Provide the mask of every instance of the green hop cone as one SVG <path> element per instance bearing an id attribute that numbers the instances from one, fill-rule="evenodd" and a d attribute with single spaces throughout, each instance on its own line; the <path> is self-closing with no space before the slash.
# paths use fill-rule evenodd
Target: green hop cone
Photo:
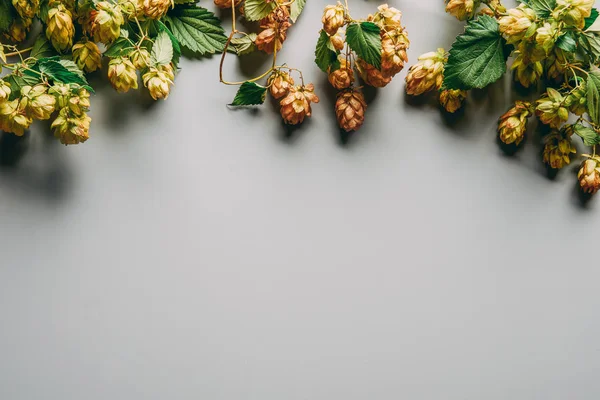
<path id="1" fill-rule="evenodd" d="M 506 144 L 514 144 L 519 145 L 525 136 L 528 117 L 533 114 L 533 108 L 531 103 L 523 101 L 517 101 L 513 107 L 500 117 L 498 125 L 498 131 L 500 140 Z"/>
<path id="2" fill-rule="evenodd" d="M 39 84 L 32 87 L 30 86 L 25 86 L 21 88 L 21 94 L 22 96 L 21 101 L 24 105 L 26 114 L 34 119 L 41 120 L 48 120 L 53 112 L 54 112 L 56 103 L 56 98 L 48 93 L 46 85 Z"/>
<path id="3" fill-rule="evenodd" d="M 48 11 L 48 15 L 46 31 L 46 35 L 56 50 L 60 52 L 63 52 L 72 47 L 75 30 L 71 13 L 65 6 L 60 3 L 55 3 L 53 7 Z"/>
<path id="4" fill-rule="evenodd" d="M 144 48 L 140 48 L 133 51 L 130 56 L 130 59 L 132 63 L 137 70 L 143 70 L 149 67 L 150 53 Z"/>
<path id="5" fill-rule="evenodd" d="M 67 145 L 72 144 L 76 144 L 84 142 L 89 138 L 89 129 L 91 121 L 91 118 L 85 114 L 78 115 L 74 113 L 68 108 L 62 108 L 57 117 L 53 122 L 51 126 L 55 137 L 59 138 L 61 143 Z"/>
<path id="6" fill-rule="evenodd" d="M 553 12 L 553 16 L 555 20 L 564 22 L 568 26 L 575 27 L 581 29 L 585 27 L 585 19 L 591 15 L 591 11 L 596 0 L 556 0 L 556 6 Z"/>
<path id="7" fill-rule="evenodd" d="M 96 9 L 90 13 L 92 21 L 92 33 L 95 41 L 105 44 L 109 44 L 119 37 L 121 28 L 125 21 L 119 5 L 104 1 L 96 3 Z"/>
<path id="8" fill-rule="evenodd" d="M 545 96 L 536 101 L 536 114 L 539 118 L 541 122 L 557 130 L 563 123 L 567 121 L 569 114 L 568 110 L 565 106 L 565 100 L 563 95 L 555 89 L 549 87 Z"/>
<path id="9" fill-rule="evenodd" d="M 108 77 L 113 88 L 119 92 L 126 92 L 133 88 L 134 89 L 138 89 L 138 78 L 136 68 L 128 58 L 120 57 L 116 57 L 109 62 L 108 71 Z"/>
<path id="10" fill-rule="evenodd" d="M 88 73 L 95 71 L 101 67 L 101 58 L 102 56 L 99 48 L 95 43 L 84 39 L 73 46 L 72 51 L 73 60 L 77 65 L 81 69 Z"/>
<path id="11" fill-rule="evenodd" d="M 566 128 L 564 129 L 559 132 L 554 132 L 547 137 L 543 152 L 543 161 L 553 169 L 560 169 L 567 165 L 569 165 L 571 161 L 571 154 L 577 153 Z"/>
<path id="12" fill-rule="evenodd" d="M 586 83 L 582 80 L 577 88 L 576 88 L 566 97 L 565 106 L 568 107 L 569 111 L 576 115 L 581 116 L 587 111 L 587 94 Z"/>
<path id="13" fill-rule="evenodd" d="M 143 81 L 153 99 L 155 100 L 162 99 L 167 99 L 170 92 L 170 89 L 174 82 L 174 75 L 172 65 L 163 65 L 165 66 L 151 67 L 143 76 Z"/>
<path id="14" fill-rule="evenodd" d="M 18 99 L 7 101 L 0 103 L 0 130 L 13 133 L 18 136 L 22 136 L 27 128 L 28 129 L 33 121 L 31 117 L 27 115 L 25 108 L 25 104 Z"/>

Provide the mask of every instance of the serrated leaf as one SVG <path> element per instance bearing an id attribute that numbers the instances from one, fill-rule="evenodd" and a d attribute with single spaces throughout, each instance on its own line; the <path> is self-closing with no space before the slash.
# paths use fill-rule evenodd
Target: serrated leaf
<path id="1" fill-rule="evenodd" d="M 583 141 L 586 146 L 592 146 L 600 144 L 600 136 L 597 132 L 590 128 L 579 124 L 573 125 L 574 133 L 581 137 Z"/>
<path id="2" fill-rule="evenodd" d="M 508 51 L 506 51 L 506 42 L 500 33 L 498 23 L 492 17 L 485 15 L 468 23 L 464 33 L 457 37 L 450 51 L 448 61 L 445 67 L 444 87 L 448 89 L 459 89 L 466 90 L 474 88 L 482 88 L 498 80 L 506 71 L 506 61 L 508 57 Z"/>
<path id="3" fill-rule="evenodd" d="M 162 65 L 166 65 L 170 64 L 173 57 L 173 46 L 171 40 L 166 32 L 162 31 L 158 35 L 154 40 L 152 48 L 150 60 L 152 65 L 157 66 Z"/>
<path id="4" fill-rule="evenodd" d="M 317 43 L 315 53 L 315 62 L 322 71 L 327 73 L 332 66 L 332 70 L 336 70 L 340 68 L 338 57 L 338 52 L 331 49 L 329 35 L 323 30 L 321 30 Z"/>
<path id="5" fill-rule="evenodd" d="M 180 43 L 168 27 L 164 23 L 157 19 L 158 28 L 159 32 L 166 32 L 169 37 L 171 41 L 173 50 L 173 54 L 172 61 L 175 67 L 177 67 L 181 56 L 181 48 Z"/>
<path id="6" fill-rule="evenodd" d="M 21 88 L 25 86 L 33 86 L 41 82 L 40 76 L 27 75 L 19 76 L 13 73 L 7 76 L 3 77 L 3 80 L 9 84 L 11 88 L 11 94 L 8 100 L 13 100 L 21 96 Z"/>
<path id="7" fill-rule="evenodd" d="M 170 29 L 174 36 L 179 42 L 182 48 L 187 50 L 197 55 L 213 54 L 224 50 L 227 39 L 221 26 L 221 21 L 211 12 L 201 7 L 193 6 L 177 6 L 172 10 L 164 18 L 165 23 Z"/>
<path id="8" fill-rule="evenodd" d="M 35 41 L 32 49 L 30 53 L 30 57 L 37 59 L 42 58 L 55 56 L 57 54 L 56 52 L 44 34 L 39 34 Z"/>
<path id="9" fill-rule="evenodd" d="M 375 24 L 371 22 L 366 22 L 356 23 L 356 22 L 348 25 L 346 32 L 346 41 L 352 50 L 363 60 L 377 69 L 381 68 L 381 55 L 382 47 L 380 33 L 380 28 Z"/>
<path id="10" fill-rule="evenodd" d="M 584 31 L 590 29 L 596 22 L 598 18 L 599 14 L 598 10 L 596 8 L 592 8 L 590 16 L 586 18 L 585 19 Z"/>
<path id="11" fill-rule="evenodd" d="M 276 1 L 258 0 L 246 0 L 244 4 L 244 8 L 245 18 L 249 21 L 257 21 L 262 19 L 267 16 L 275 10 L 277 3 Z"/>
<path id="12" fill-rule="evenodd" d="M 54 58 L 39 59 L 38 63 L 39 71 L 53 81 L 66 84 L 74 83 L 83 86 L 87 86 L 88 84 L 82 71 L 77 66 L 75 63 L 69 60 L 58 60 Z"/>
<path id="13" fill-rule="evenodd" d="M 15 16 L 14 8 L 12 6 L 10 0 L 0 0 L 0 32 L 6 31 L 10 26 Z"/>
<path id="14" fill-rule="evenodd" d="M 592 66 L 590 71 L 586 82 L 587 98 L 587 108 L 588 114 L 593 122 L 596 124 L 600 124 L 600 70 L 598 67 Z"/>
<path id="15" fill-rule="evenodd" d="M 302 12 L 306 4 L 306 0 L 296 0 L 291 4 L 290 9 L 290 16 L 291 20 L 295 23 Z"/>
<path id="16" fill-rule="evenodd" d="M 127 38 L 120 37 L 112 43 L 103 54 L 105 56 L 110 58 L 121 57 L 127 57 L 133 52 L 135 48 L 131 42 Z"/>
<path id="17" fill-rule="evenodd" d="M 556 6 L 556 0 L 521 0 L 518 2 L 525 4 L 535 11 L 539 18 L 548 18 Z"/>
<path id="18" fill-rule="evenodd" d="M 577 49 L 577 43 L 570 32 L 567 32 L 559 37 L 556 41 L 555 45 L 559 48 L 567 52 L 575 52 Z"/>
<path id="19" fill-rule="evenodd" d="M 578 42 L 579 46 L 583 51 L 583 55 L 588 58 L 591 63 L 595 64 L 600 58 L 600 39 L 597 34 L 593 33 L 582 33 L 578 35 Z"/>
<path id="20" fill-rule="evenodd" d="M 240 87 L 233 101 L 230 105 L 234 106 L 238 106 L 255 105 L 263 104 L 265 100 L 267 88 L 257 84 L 253 82 L 244 82 Z"/>
<path id="21" fill-rule="evenodd" d="M 237 55 L 243 55 L 251 53 L 256 50 L 255 41 L 258 35 L 255 33 L 250 33 L 250 34 L 237 38 L 233 38 L 230 43 L 230 47 L 232 47 Z"/>

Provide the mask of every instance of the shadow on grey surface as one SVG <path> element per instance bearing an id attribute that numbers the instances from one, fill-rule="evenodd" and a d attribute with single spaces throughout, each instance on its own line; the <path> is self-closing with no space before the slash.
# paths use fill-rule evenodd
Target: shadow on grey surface
<path id="1" fill-rule="evenodd" d="M 29 138 L 30 132 L 28 131 L 22 136 L 18 136 L 11 133 L 0 132 L 0 166 L 4 168 L 7 167 L 12 167 L 16 166 L 26 153 L 29 147 Z"/>

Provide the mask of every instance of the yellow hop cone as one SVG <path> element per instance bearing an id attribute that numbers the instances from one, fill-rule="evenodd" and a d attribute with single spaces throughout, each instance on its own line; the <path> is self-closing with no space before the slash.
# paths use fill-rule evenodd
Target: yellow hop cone
<path id="1" fill-rule="evenodd" d="M 353 89 L 340 92 L 337 97 L 335 108 L 336 117 L 340 128 L 347 132 L 358 130 L 364 123 L 364 117 L 367 106 L 362 93 Z"/>
<path id="2" fill-rule="evenodd" d="M 546 75 L 549 79 L 553 79 L 557 82 L 561 82 L 564 78 L 564 74 L 566 70 L 566 66 L 568 62 L 567 57 L 562 49 L 555 47 L 550 53 L 546 59 L 544 63 L 545 65 Z"/>
<path id="3" fill-rule="evenodd" d="M 214 4 L 219 8 L 224 9 L 228 9 L 232 7 L 232 0 L 214 0 Z M 235 0 L 234 5 L 234 6 L 238 6 L 242 1 L 243 0 Z"/>
<path id="4" fill-rule="evenodd" d="M 12 3 L 15 9 L 21 18 L 31 19 L 34 18 L 39 11 L 40 7 L 40 0 L 12 0 Z"/>
<path id="5" fill-rule="evenodd" d="M 351 86 L 354 80 L 354 75 L 353 71 L 351 67 L 347 62 L 345 57 L 339 55 L 340 68 L 334 71 L 330 71 L 328 75 L 328 79 L 331 85 L 335 88 L 339 90 L 345 89 Z"/>
<path id="6" fill-rule="evenodd" d="M 119 4 L 121 5 L 122 13 L 126 16 L 128 20 L 135 21 L 136 18 L 140 21 L 145 19 L 144 8 L 143 0 L 121 0 Z"/>
<path id="7" fill-rule="evenodd" d="M 13 21 L 10 26 L 6 34 L 9 38 L 15 42 L 20 42 L 24 41 L 31 28 L 32 23 L 32 19 L 16 17 Z"/>
<path id="8" fill-rule="evenodd" d="M 390 31 L 401 27 L 401 21 L 402 15 L 401 11 L 393 7 L 389 7 L 388 4 L 383 4 L 378 7 L 378 12 L 373 15 L 369 15 L 368 21 L 373 22 L 385 31 Z"/>
<path id="9" fill-rule="evenodd" d="M 560 169 L 569 164 L 570 164 L 570 155 L 576 153 L 576 150 L 572 143 L 571 138 L 565 134 L 566 130 L 565 130 L 551 134 L 547 137 L 543 152 L 543 161 L 552 168 L 556 169 Z"/>
<path id="10" fill-rule="evenodd" d="M 447 112 L 452 113 L 456 112 L 457 110 L 461 108 L 467 96 L 467 92 L 463 90 L 443 90 L 440 94 L 439 99 L 440 103 L 444 108 Z"/>
<path id="11" fill-rule="evenodd" d="M 600 159 L 597 157 L 591 157 L 591 155 L 588 159 L 584 160 L 578 173 L 578 177 L 579 183 L 581 188 L 585 193 L 594 194 L 600 190 Z"/>
<path id="12" fill-rule="evenodd" d="M 29 128 L 33 121 L 31 117 L 27 115 L 24 104 L 18 99 L 13 100 L 0 103 L 0 130 L 7 132 L 13 133 L 18 136 L 22 136 L 24 134 L 25 130 Z"/>
<path id="13" fill-rule="evenodd" d="M 141 70 L 145 69 L 149 67 L 150 54 L 146 48 L 140 48 L 133 51 L 130 56 L 130 59 L 132 63 L 137 70 Z"/>
<path id="14" fill-rule="evenodd" d="M 452 15 L 461 21 L 467 20 L 473 18 L 477 9 L 480 4 L 480 0 L 446 0 L 446 12 Z"/>
<path id="15" fill-rule="evenodd" d="M 523 4 L 522 4 L 515 8 L 507 10 L 507 15 L 501 17 L 498 21 L 500 30 L 507 38 L 508 43 L 514 44 L 522 40 L 530 27 L 534 23 L 537 18 L 535 11 Z"/>
<path id="16" fill-rule="evenodd" d="M 174 6 L 173 0 L 144 0 L 143 3 L 144 13 L 148 18 L 155 19 L 159 19 L 163 17 L 167 13 L 170 8 Z"/>
<path id="17" fill-rule="evenodd" d="M 345 43 L 339 32 L 334 35 L 329 37 L 331 44 L 335 49 L 340 51 L 343 50 Z"/>
<path id="18" fill-rule="evenodd" d="M 0 79 L 0 104 L 1 104 L 9 100 L 11 93 L 12 93 L 10 85 L 6 82 L 4 80 Z"/>
<path id="19" fill-rule="evenodd" d="M 408 61 L 407 50 L 410 44 L 406 31 L 402 28 L 396 28 L 395 30 L 385 33 L 382 38 L 382 52 L 381 71 L 383 76 L 388 77 L 392 77 L 398 73 L 404 68 L 404 64 Z"/>
<path id="20" fill-rule="evenodd" d="M 345 9 L 339 1 L 336 5 L 329 5 L 325 7 L 322 18 L 323 30 L 331 36 L 335 35 L 340 27 L 345 25 Z"/>
<path id="21" fill-rule="evenodd" d="M 73 45 L 72 52 L 73 60 L 79 68 L 89 73 L 95 71 L 101 67 L 101 57 L 102 57 L 99 47 L 93 42 L 85 39 Z"/>
<path id="22" fill-rule="evenodd" d="M 557 129 L 568 119 L 568 110 L 564 106 L 564 96 L 554 88 L 548 88 L 545 96 L 536 101 L 536 114 L 542 123 L 548 125 L 552 128 Z"/>
<path id="23" fill-rule="evenodd" d="M 271 94 L 275 99 L 279 99 L 287 95 L 292 87 L 294 86 L 294 81 L 292 77 L 286 72 L 275 70 L 270 76 L 267 83 Z"/>
<path id="24" fill-rule="evenodd" d="M 418 62 L 410 68 L 406 78 L 406 92 L 410 95 L 419 95 L 432 90 L 439 90 L 443 82 L 444 67 L 446 60 L 445 51 L 442 47 L 435 52 L 430 52 L 422 55 L 418 58 Z"/>
<path id="25" fill-rule="evenodd" d="M 309 84 L 305 86 L 295 86 L 291 88 L 287 96 L 280 101 L 281 109 L 281 115 L 285 123 L 294 125 L 303 122 L 304 119 L 311 116 L 311 107 L 310 103 L 318 103 L 319 99 L 314 92 L 314 84 Z"/>
<path id="26" fill-rule="evenodd" d="M 48 10 L 48 15 L 46 31 L 46 36 L 51 42 L 54 48 L 60 52 L 63 52 L 72 47 L 73 43 L 73 39 L 75 32 L 75 28 L 73 24 L 71 11 L 70 13 L 65 6 L 60 3 L 57 3 Z"/>
<path id="27" fill-rule="evenodd" d="M 579 86 L 576 88 L 566 97 L 565 106 L 568 107 L 569 111 L 576 115 L 581 116 L 587 111 L 587 95 L 586 82 L 582 80 L 579 82 Z"/>
<path id="28" fill-rule="evenodd" d="M 386 76 L 379 70 L 365 61 L 359 58 L 357 58 L 355 65 L 358 72 L 364 82 L 369 85 L 375 87 L 384 87 L 392 81 L 392 77 Z"/>
<path id="29" fill-rule="evenodd" d="M 21 101 L 25 109 L 26 114 L 31 117 L 38 120 L 45 120 L 49 119 L 55 110 L 56 98 L 48 93 L 46 85 L 39 84 L 32 87 L 30 86 L 25 86 L 21 88 L 21 94 L 22 96 Z"/>
<path id="30" fill-rule="evenodd" d="M 76 144 L 84 142 L 89 138 L 89 129 L 91 121 L 91 118 L 85 114 L 79 115 L 74 114 L 67 108 L 62 108 L 56 118 L 51 125 L 51 130 L 52 128 L 55 137 L 59 138 L 61 143 L 67 145 L 72 144 Z"/>
<path id="31" fill-rule="evenodd" d="M 533 114 L 533 108 L 531 103 L 523 101 L 516 101 L 514 106 L 499 118 L 498 129 L 499 137 L 502 142 L 506 144 L 514 144 L 519 145 L 524 138 L 526 131 L 528 117 Z"/>
<path id="32" fill-rule="evenodd" d="M 544 50 L 544 53 L 547 55 L 554 47 L 558 30 L 557 29 L 556 23 L 550 23 L 546 22 L 540 27 L 536 30 L 536 34 L 535 39 L 538 47 Z"/>
<path id="33" fill-rule="evenodd" d="M 118 57 L 113 59 L 109 62 L 108 71 L 108 77 L 113 88 L 119 92 L 126 92 L 133 88 L 134 89 L 138 89 L 138 78 L 136 68 L 128 58 Z"/>
<path id="34" fill-rule="evenodd" d="M 53 95 L 57 100 L 57 109 L 68 108 L 74 115 L 82 115 L 88 111 L 90 107 L 90 94 L 85 88 L 76 88 L 63 84 L 56 84 L 50 88 L 49 93 Z"/>
<path id="35" fill-rule="evenodd" d="M 143 76 L 143 80 L 144 84 L 148 89 L 151 96 L 154 100 L 163 99 L 167 99 L 170 92 L 170 89 L 174 82 L 174 73 L 171 65 L 160 65 L 162 66 L 152 67 Z"/>
<path id="36" fill-rule="evenodd" d="M 554 20 L 563 21 L 566 25 L 582 29 L 585 25 L 585 19 L 591 15 L 591 11 L 596 0 L 557 0 L 553 13 Z"/>
<path id="37" fill-rule="evenodd" d="M 106 1 L 101 1 L 96 4 L 96 9 L 90 13 L 92 23 L 91 24 L 91 30 L 95 41 L 105 44 L 109 44 L 119 37 L 121 28 L 125 21 L 119 5 Z"/>

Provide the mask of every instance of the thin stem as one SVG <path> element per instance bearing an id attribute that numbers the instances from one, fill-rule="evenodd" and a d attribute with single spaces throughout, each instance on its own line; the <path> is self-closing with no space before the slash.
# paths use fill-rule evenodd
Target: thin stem
<path id="1" fill-rule="evenodd" d="M 22 53 L 24 53 L 32 50 L 33 48 L 34 47 L 30 47 L 25 49 L 15 51 L 13 52 L 3 54 L 7 57 L 9 57 L 19 55 Z"/>

